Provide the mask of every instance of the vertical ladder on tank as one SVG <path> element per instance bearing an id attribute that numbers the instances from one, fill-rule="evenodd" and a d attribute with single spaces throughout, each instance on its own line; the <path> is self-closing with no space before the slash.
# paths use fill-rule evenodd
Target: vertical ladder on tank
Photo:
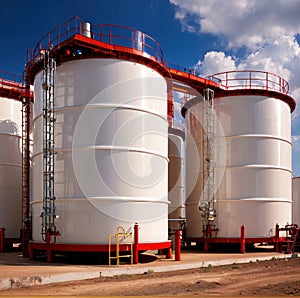
<path id="1" fill-rule="evenodd" d="M 22 97 L 22 248 L 23 256 L 26 257 L 28 256 L 28 245 L 31 238 L 31 227 L 30 210 L 29 206 L 30 202 L 29 194 L 30 184 L 30 129 L 31 107 L 31 103 L 29 86 L 27 83 L 26 74 L 23 74 L 23 85 L 25 88 L 25 93 Z"/>
<path id="2" fill-rule="evenodd" d="M 54 111 L 54 86 L 56 63 L 54 59 L 50 57 L 50 52 L 46 50 L 44 54 L 43 80 L 42 84 L 43 96 L 43 204 L 41 216 L 42 218 L 42 230 L 41 232 L 43 240 L 47 242 L 51 242 L 51 236 L 54 236 L 54 243 L 58 234 L 56 230 L 55 221 L 56 216 L 55 211 L 54 179 L 54 126 L 55 122 Z"/>
<path id="3" fill-rule="evenodd" d="M 215 229 L 213 225 L 214 220 L 216 215 L 215 206 L 215 199 L 214 195 L 215 189 L 215 131 L 216 127 L 215 123 L 214 102 L 214 91 L 208 88 L 204 90 L 203 103 L 203 164 L 202 162 L 203 170 L 203 184 L 204 188 L 203 190 L 202 199 L 199 206 L 200 211 L 204 220 L 203 231 L 207 235 L 207 231 L 211 231 Z"/>

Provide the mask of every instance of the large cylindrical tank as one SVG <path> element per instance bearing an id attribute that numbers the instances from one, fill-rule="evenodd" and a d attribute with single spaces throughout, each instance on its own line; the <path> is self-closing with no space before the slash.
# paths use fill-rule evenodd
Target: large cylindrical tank
<path id="1" fill-rule="evenodd" d="M 292 219 L 293 217 L 292 223 L 294 223 L 300 226 L 300 177 L 293 177 L 292 182 L 292 198 L 293 202 L 292 215 Z"/>
<path id="2" fill-rule="evenodd" d="M 218 237 L 231 238 L 240 238 L 240 226 L 245 225 L 247 238 L 275 236 L 275 224 L 284 225 L 292 222 L 291 179 L 291 110 L 288 104 L 276 98 L 259 95 L 244 95 L 236 96 L 223 96 L 215 99 L 215 111 L 218 123 L 215 138 L 215 201 L 216 217 L 214 223 L 219 230 Z M 202 220 L 197 208 L 203 189 L 201 166 L 201 161 L 203 149 L 203 130 L 201 119 L 203 112 L 203 103 L 199 100 L 187 106 L 186 117 L 187 128 L 190 132 L 187 136 L 187 210 L 187 237 L 202 237 Z M 220 150 L 222 143 L 226 145 L 226 150 Z"/>
<path id="3" fill-rule="evenodd" d="M 181 224 L 185 219 L 185 207 L 184 186 L 185 188 L 184 179 L 184 132 L 180 129 L 169 127 L 168 144 L 168 151 L 169 161 L 168 174 L 169 172 L 168 181 L 168 189 L 170 205 L 169 206 L 169 231 L 181 229 Z"/>
<path id="4" fill-rule="evenodd" d="M 0 227 L 5 227 L 5 238 L 20 238 L 20 233 L 22 218 L 22 164 L 21 159 L 22 155 L 21 151 L 22 117 L 22 103 L 16 100 L 3 97 L 0 97 L 0 179 Z"/>
<path id="5" fill-rule="evenodd" d="M 167 110 L 167 85 L 165 80 L 159 73 L 147 66 L 134 62 L 112 59 L 93 58 L 76 60 L 63 63 L 56 68 L 55 83 L 55 178 L 56 214 L 60 217 L 54 221 L 61 236 L 57 237 L 57 243 L 100 244 L 107 244 L 108 234 L 115 234 L 118 226 L 123 226 L 128 232 L 136 222 L 140 226 L 139 242 L 150 243 L 168 241 L 168 133 Z M 34 82 L 35 99 L 34 104 L 34 146 L 32 170 L 32 191 L 33 241 L 41 241 L 41 220 L 43 193 L 43 176 L 42 133 L 43 129 L 42 104 L 42 71 L 36 75 Z"/>

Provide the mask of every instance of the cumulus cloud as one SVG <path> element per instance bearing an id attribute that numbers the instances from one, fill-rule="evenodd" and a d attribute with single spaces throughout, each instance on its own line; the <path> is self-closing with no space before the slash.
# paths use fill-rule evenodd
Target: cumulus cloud
<path id="1" fill-rule="evenodd" d="M 241 46 L 245 45 L 249 48 L 257 48 L 264 44 L 279 38 L 283 35 L 294 35 L 300 32 L 299 14 L 300 8 L 300 2 L 297 0 L 274 0 L 270 1 L 252 0 L 230 0 L 226 1 L 218 0 L 169 0 L 176 8 L 175 18 L 180 21 L 183 30 L 188 30 L 189 26 L 194 28 L 193 30 L 203 33 L 212 34 L 216 36 L 222 36 L 228 40 L 228 46 Z"/>
<path id="2" fill-rule="evenodd" d="M 234 70 L 236 70 L 236 67 L 234 59 L 230 56 L 226 56 L 224 52 L 220 52 L 212 51 L 205 54 L 204 59 L 203 61 L 199 60 L 197 64 L 197 69 L 201 70 L 202 73 L 208 75 L 215 74 L 219 72 Z"/>

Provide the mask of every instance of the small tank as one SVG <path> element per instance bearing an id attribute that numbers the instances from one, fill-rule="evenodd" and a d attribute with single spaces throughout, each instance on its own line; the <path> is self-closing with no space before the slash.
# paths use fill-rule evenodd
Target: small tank
<path id="1" fill-rule="evenodd" d="M 19 238 L 22 225 L 22 158 L 21 146 L 22 124 L 22 104 L 19 98 L 21 91 L 15 98 L 11 98 L 1 95 L 3 91 L 7 90 L 7 94 L 11 93 L 12 86 L 16 86 L 16 82 L 10 82 L 0 79 L 0 153 L 0 227 L 5 228 L 5 238 Z"/>
<path id="2" fill-rule="evenodd" d="M 292 194 L 293 206 L 292 211 L 293 209 L 292 216 L 293 219 L 292 222 L 297 225 L 300 226 L 300 178 L 299 176 L 297 177 L 293 177 L 292 182 Z"/>
<path id="3" fill-rule="evenodd" d="M 169 215 L 169 232 L 181 229 L 183 224 L 185 220 L 185 208 L 184 185 L 184 134 L 183 130 L 176 128 L 169 127 L 168 142 L 168 155 L 169 159 L 168 174 L 168 196 L 170 203 L 168 211 Z"/>

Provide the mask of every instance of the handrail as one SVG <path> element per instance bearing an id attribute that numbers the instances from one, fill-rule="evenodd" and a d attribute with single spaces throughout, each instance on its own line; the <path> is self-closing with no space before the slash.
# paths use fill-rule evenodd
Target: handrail
<path id="1" fill-rule="evenodd" d="M 243 90 L 258 89 L 262 90 L 279 92 L 284 94 L 288 94 L 289 90 L 289 86 L 288 82 L 279 76 L 269 72 L 252 70 L 240 70 L 238 71 L 230 71 L 217 73 L 211 76 L 206 77 L 207 79 L 212 80 L 218 83 L 226 90 L 236 90 L 240 89 Z"/>
<path id="2" fill-rule="evenodd" d="M 16 83 L 18 83 L 22 84 L 22 76 L 18 74 L 10 72 L 4 71 L 5 70 L 0 70 L 0 80 L 4 81 L 8 81 Z"/>
<path id="3" fill-rule="evenodd" d="M 209 76 L 205 76 L 196 69 L 189 67 L 167 63 L 164 60 L 164 54 L 162 48 L 153 38 L 142 32 L 128 27 L 106 24 L 92 25 L 89 32 L 85 29 L 85 33 L 89 33 L 90 38 L 110 45 L 129 48 L 140 52 L 139 54 L 145 57 L 152 58 L 166 67 L 170 70 L 173 69 L 178 72 L 182 72 L 189 75 L 190 80 L 194 76 L 208 80 L 218 85 L 225 90 L 235 90 L 240 89 L 245 90 L 256 89 L 279 92 L 283 94 L 288 94 L 289 90 L 289 83 L 282 78 L 272 73 L 263 71 L 246 70 L 222 72 Z M 84 35 L 88 38 L 86 34 L 82 34 L 81 29 L 81 24 L 85 22 L 80 17 L 74 17 L 46 34 L 42 37 L 34 49 L 29 49 L 27 58 L 29 67 L 39 60 L 43 50 L 59 49 L 63 42 L 64 42 L 76 34 Z"/>
<path id="4" fill-rule="evenodd" d="M 0 87 L 9 90 L 14 90 L 18 92 L 24 92 L 25 88 L 25 87 L 22 81 L 22 77 L 20 75 L 13 73 L 0 70 Z"/>
<path id="5" fill-rule="evenodd" d="M 150 36 L 140 31 L 130 28 L 122 26 L 106 24 L 101 25 L 92 25 L 89 32 L 92 39 L 114 46 L 122 46 L 143 52 L 143 54 L 155 58 L 160 63 L 164 64 L 164 56 L 163 51 L 159 44 Z M 42 50 L 51 50 L 54 48 L 59 48 L 62 43 L 76 34 L 80 34 L 82 35 L 80 26 L 83 22 L 82 18 L 74 17 L 63 24 L 58 26 L 43 36 L 37 44 L 35 48 L 28 51 L 28 57 L 27 57 L 29 66 L 35 62 L 40 55 Z"/>
<path id="6" fill-rule="evenodd" d="M 153 38 L 146 34 L 140 31 L 127 27 L 117 25 L 105 24 L 91 26 L 91 31 L 93 39 L 112 45 L 117 46 L 122 46 L 133 49 L 138 50 L 147 54 L 156 59 L 159 63 L 164 63 L 164 54 L 162 49 L 158 43 Z"/>
<path id="7" fill-rule="evenodd" d="M 6 71 L 0 70 L 0 89 L 4 90 L 7 92 L 14 92 L 14 94 L 13 98 L 17 99 L 16 96 L 19 95 L 27 97 L 31 99 L 33 99 L 33 91 L 30 91 L 32 90 L 26 88 L 26 85 L 21 75 Z"/>
<path id="8" fill-rule="evenodd" d="M 69 20 L 53 29 L 47 33 L 41 38 L 37 44 L 34 49 L 28 49 L 27 60 L 28 64 L 30 65 L 34 63 L 36 58 L 40 56 L 42 50 L 50 50 L 55 47 L 59 47 L 60 44 L 76 34 L 76 33 L 80 33 L 80 24 L 82 21 L 82 19 L 76 16 Z"/>
<path id="9" fill-rule="evenodd" d="M 182 65 L 170 63 L 169 62 L 164 64 L 170 69 L 174 69 L 180 72 L 183 72 L 187 74 L 191 74 L 200 77 L 205 78 L 201 72 L 192 67 L 187 67 Z"/>

